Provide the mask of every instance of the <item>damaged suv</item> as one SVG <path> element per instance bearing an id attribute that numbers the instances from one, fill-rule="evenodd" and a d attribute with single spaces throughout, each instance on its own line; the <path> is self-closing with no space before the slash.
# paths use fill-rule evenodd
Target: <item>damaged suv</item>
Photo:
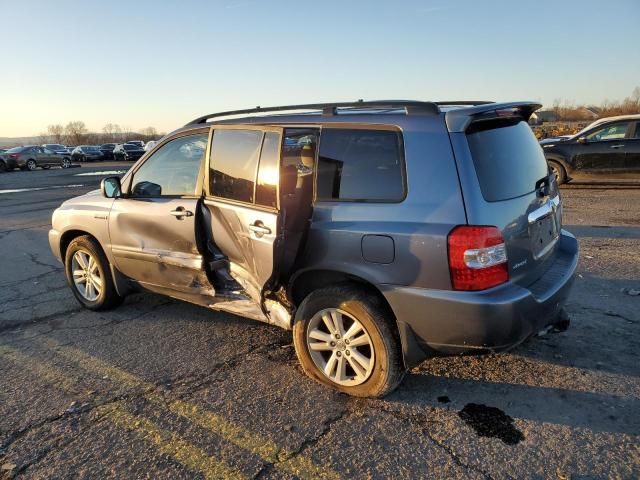
<path id="1" fill-rule="evenodd" d="M 143 289 L 291 329 L 297 354 L 305 371 L 316 380 L 355 396 L 382 396 L 396 387 L 406 370 L 430 356 L 498 351 L 515 346 L 533 334 L 562 321 L 562 311 L 577 267 L 578 247 L 575 237 L 561 229 L 561 203 L 556 181 L 526 120 L 540 105 L 529 102 L 502 103 L 474 102 L 361 101 L 350 103 L 299 105 L 225 112 L 203 116 L 165 137 L 123 176 L 103 179 L 101 189 L 67 201 L 54 212 L 49 238 L 52 251 L 64 263 L 68 282 L 79 303 L 94 311 L 115 307 L 130 292 Z"/>

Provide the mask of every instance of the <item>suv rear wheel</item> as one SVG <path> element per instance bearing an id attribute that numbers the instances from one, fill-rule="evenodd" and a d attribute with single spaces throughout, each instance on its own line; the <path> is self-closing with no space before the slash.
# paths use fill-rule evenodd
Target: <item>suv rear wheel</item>
<path id="1" fill-rule="evenodd" d="M 118 294 L 114 285 L 108 261 L 97 241 L 88 236 L 80 236 L 71 241 L 66 251 L 65 258 L 65 270 L 68 282 L 77 300 L 86 308 L 93 310 L 104 310 L 112 308 L 121 303 L 122 299 Z"/>
<path id="2" fill-rule="evenodd" d="M 392 391 L 403 378 L 404 373 L 398 336 L 389 319 L 389 313 L 378 297 L 351 285 L 342 285 L 320 289 L 307 296 L 297 311 L 293 331 L 294 343 L 299 360 L 305 372 L 314 379 L 339 391 L 360 397 L 381 397 Z"/>

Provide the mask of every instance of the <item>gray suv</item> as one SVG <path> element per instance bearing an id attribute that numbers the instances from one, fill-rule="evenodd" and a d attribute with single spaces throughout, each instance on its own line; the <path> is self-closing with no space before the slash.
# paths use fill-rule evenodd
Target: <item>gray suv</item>
<path id="1" fill-rule="evenodd" d="M 291 329 L 299 361 L 310 377 L 339 390 L 356 396 L 382 396 L 396 387 L 406 370 L 430 356 L 499 351 L 513 347 L 535 333 L 563 321 L 563 310 L 577 266 L 578 246 L 575 237 L 560 228 L 562 207 L 556 181 L 526 120 L 540 105 L 529 102 L 502 103 L 470 102 L 363 101 L 350 103 L 300 105 L 225 112 L 203 116 L 170 134 L 148 152 L 123 176 L 104 179 L 101 189 L 67 201 L 54 212 L 49 239 L 54 254 L 65 263 L 67 279 L 79 303 L 94 311 L 114 307 L 130 292 L 143 289 Z"/>

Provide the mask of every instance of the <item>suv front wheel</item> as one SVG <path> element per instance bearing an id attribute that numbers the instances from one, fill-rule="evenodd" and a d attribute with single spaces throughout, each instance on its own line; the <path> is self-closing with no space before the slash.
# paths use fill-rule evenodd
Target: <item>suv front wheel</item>
<path id="1" fill-rule="evenodd" d="M 88 236 L 80 236 L 71 241 L 66 251 L 65 258 L 65 270 L 68 282 L 77 300 L 86 308 L 93 310 L 104 310 L 112 308 L 121 303 L 122 299 L 116 291 L 111 274 L 108 261 L 98 242 Z"/>
<path id="2" fill-rule="evenodd" d="M 347 394 L 363 397 L 381 397 L 392 391 L 400 382 L 404 375 L 400 344 L 387 308 L 377 296 L 350 285 L 346 284 L 325 288 L 315 291 L 305 298 L 297 311 L 293 331 L 294 343 L 299 360 L 304 370 L 308 375 L 322 383 Z"/>

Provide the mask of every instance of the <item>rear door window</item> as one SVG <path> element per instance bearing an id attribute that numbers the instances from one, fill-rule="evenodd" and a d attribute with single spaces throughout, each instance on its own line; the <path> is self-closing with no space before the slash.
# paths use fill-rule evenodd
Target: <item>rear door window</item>
<path id="1" fill-rule="evenodd" d="M 227 129 L 216 129 L 214 133 L 212 143 L 211 156 L 210 191 L 215 196 L 248 203 L 254 203 L 254 188 L 259 155 L 262 142 L 263 132 L 258 130 Z"/>
<path id="2" fill-rule="evenodd" d="M 548 175 L 548 166 L 542 150 L 529 125 L 524 121 L 496 128 L 478 129 L 466 135 L 483 196 L 488 201 L 501 201 L 521 196 L 534 191 L 537 181 Z"/>
<path id="3" fill-rule="evenodd" d="M 317 173 L 317 201 L 353 201 L 394 202 L 403 201 L 405 194 L 404 170 L 401 133 L 396 131 L 355 129 L 342 129 L 326 128 L 321 134 Z"/>

